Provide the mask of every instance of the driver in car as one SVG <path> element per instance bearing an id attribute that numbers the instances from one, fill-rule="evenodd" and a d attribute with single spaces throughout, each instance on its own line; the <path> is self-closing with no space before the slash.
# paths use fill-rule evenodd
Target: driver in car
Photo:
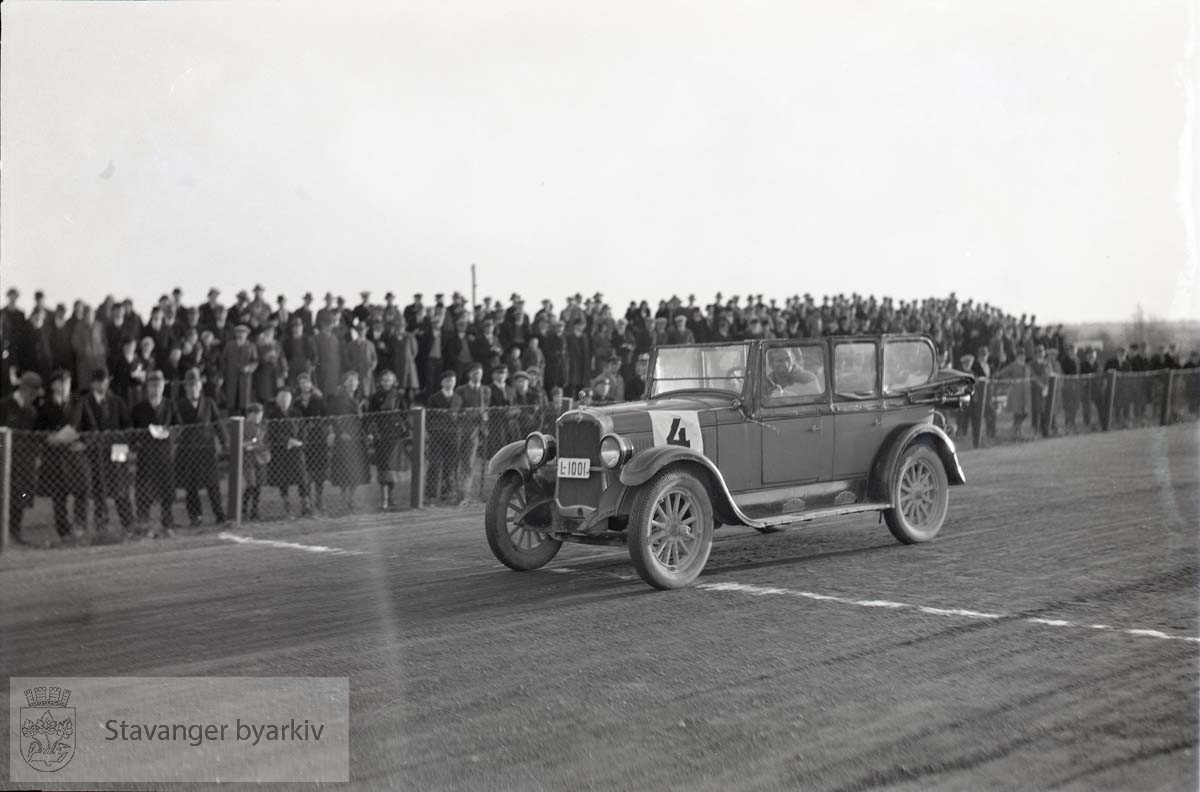
<path id="1" fill-rule="evenodd" d="M 794 361 L 790 351 L 785 348 L 769 349 L 767 354 L 769 369 L 766 374 L 764 391 L 765 395 L 772 397 L 820 394 L 821 388 L 816 375 L 804 369 L 802 353 L 799 349 L 795 349 L 796 357 Z"/>

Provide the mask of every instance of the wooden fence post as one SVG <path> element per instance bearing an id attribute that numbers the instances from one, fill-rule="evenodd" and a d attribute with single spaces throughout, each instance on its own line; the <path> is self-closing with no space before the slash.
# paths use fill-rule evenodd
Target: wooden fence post
<path id="1" fill-rule="evenodd" d="M 426 410 L 421 407 L 415 407 L 410 410 L 409 417 L 409 423 L 411 434 L 411 479 L 410 507 L 415 509 L 423 508 L 426 476 Z"/>
<path id="2" fill-rule="evenodd" d="M 1105 431 L 1111 430 L 1113 422 L 1115 408 L 1117 400 L 1116 390 L 1117 392 L 1118 371 L 1114 369 L 1108 371 L 1106 385 L 1102 407 L 1101 424 L 1101 428 Z"/>
<path id="3" fill-rule="evenodd" d="M 1160 422 L 1164 427 L 1171 422 L 1172 398 L 1174 386 L 1175 370 L 1167 370 L 1162 374 L 1165 381 L 1164 391 L 1162 396 Z"/>
<path id="4" fill-rule="evenodd" d="M 230 419 L 229 446 L 229 478 L 227 488 L 227 517 L 234 527 L 240 527 L 242 522 L 242 503 L 241 494 L 243 490 L 243 453 L 242 448 L 245 441 L 244 422 L 244 417 L 234 417 Z"/>

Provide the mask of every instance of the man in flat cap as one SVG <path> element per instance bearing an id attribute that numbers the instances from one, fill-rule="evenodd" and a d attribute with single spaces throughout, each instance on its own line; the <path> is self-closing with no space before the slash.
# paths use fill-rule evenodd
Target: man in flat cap
<path id="1" fill-rule="evenodd" d="M 351 313 L 352 319 L 352 324 L 357 324 L 361 327 L 365 327 L 371 316 L 370 291 L 361 291 L 360 294 L 361 299 L 360 303 L 353 308 Z"/>
<path id="2" fill-rule="evenodd" d="M 216 403 L 203 394 L 203 383 L 200 371 L 194 368 L 187 371 L 184 380 L 184 393 L 177 406 L 180 425 L 176 468 L 178 484 L 185 490 L 187 510 L 192 527 L 200 526 L 202 519 L 202 506 L 199 490 L 206 489 L 216 524 L 225 523 L 225 513 L 217 477 L 217 464 L 218 446 L 223 450 L 228 448 L 229 443 Z"/>
<path id="3" fill-rule="evenodd" d="M 271 313 L 271 308 L 269 303 L 263 299 L 264 287 L 260 284 L 256 284 L 253 291 L 254 297 L 248 307 L 249 320 L 248 324 L 255 329 L 261 328 L 267 321 Z"/>
<path id="4" fill-rule="evenodd" d="M 176 493 L 174 462 L 172 451 L 172 433 L 180 423 L 177 405 L 165 397 L 165 377 L 161 371 L 155 370 L 146 375 L 146 397 L 134 406 L 131 415 L 133 427 L 139 431 L 135 434 L 138 457 L 136 484 L 136 509 L 139 523 L 145 528 L 149 528 L 151 503 L 159 504 L 162 535 L 169 536 L 173 525 L 172 511 Z"/>
<path id="5" fill-rule="evenodd" d="M 232 342 L 225 345 L 221 352 L 220 365 L 220 387 L 226 408 L 231 415 L 241 415 L 250 400 L 250 389 L 251 377 L 258 364 L 258 353 L 256 344 L 249 342 L 250 327 L 244 323 L 240 323 L 234 327 L 234 338 Z"/>
<path id="6" fill-rule="evenodd" d="M 128 407 L 121 398 L 109 391 L 110 377 L 106 368 L 96 368 L 90 378 L 90 392 L 80 401 L 78 429 L 81 433 L 95 433 L 86 443 L 87 456 L 98 539 L 120 538 L 121 534 L 110 536 L 107 531 L 108 509 L 108 497 L 114 501 L 123 532 L 132 526 L 134 519 L 133 503 L 130 496 L 129 451 L 131 421 Z"/>
<path id="7" fill-rule="evenodd" d="M 0 425 L 13 429 L 12 470 L 9 509 L 9 529 L 12 539 L 19 543 L 25 543 L 20 533 L 24 509 L 33 505 L 36 465 L 40 447 L 39 438 L 32 433 L 38 427 L 38 414 L 35 402 L 42 388 L 42 378 L 36 372 L 27 372 L 21 375 L 14 391 L 0 400 Z"/>
<path id="8" fill-rule="evenodd" d="M 201 329 L 213 329 L 216 325 L 216 313 L 218 308 L 223 307 L 219 301 L 220 291 L 215 287 L 209 289 L 207 293 L 207 301 L 203 304 L 199 306 L 198 315 L 198 324 Z"/>

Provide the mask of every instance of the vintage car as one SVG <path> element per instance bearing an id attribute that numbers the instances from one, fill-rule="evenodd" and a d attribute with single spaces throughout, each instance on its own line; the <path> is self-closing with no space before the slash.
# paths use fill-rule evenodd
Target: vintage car
<path id="1" fill-rule="evenodd" d="M 700 575 L 709 557 L 714 530 L 721 525 L 748 525 L 764 533 L 818 518 L 861 512 L 881 512 L 892 534 L 902 543 L 927 542 L 939 532 L 948 511 L 948 486 L 965 483 L 953 442 L 935 421 L 936 407 L 965 407 L 975 386 L 971 374 L 938 370 L 936 345 L 925 335 L 748 341 L 659 347 L 651 359 L 645 401 L 569 410 L 557 420 L 555 436 L 536 432 L 501 449 L 488 463 L 497 479 L 485 512 L 486 536 L 496 558 L 514 570 L 534 570 L 552 560 L 564 542 L 626 545 L 638 574 L 654 588 L 686 587 Z"/>

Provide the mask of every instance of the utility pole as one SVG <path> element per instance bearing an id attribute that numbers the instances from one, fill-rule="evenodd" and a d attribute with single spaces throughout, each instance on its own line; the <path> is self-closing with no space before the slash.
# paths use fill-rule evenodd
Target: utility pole
<path id="1" fill-rule="evenodd" d="M 470 308 L 473 312 L 477 304 L 476 293 L 476 267 L 475 263 L 471 263 L 471 301 Z"/>

